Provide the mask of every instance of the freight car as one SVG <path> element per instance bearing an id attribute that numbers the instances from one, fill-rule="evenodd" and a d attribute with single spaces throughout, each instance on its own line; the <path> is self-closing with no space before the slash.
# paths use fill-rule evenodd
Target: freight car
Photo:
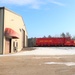
<path id="1" fill-rule="evenodd" d="M 35 46 L 75 46 L 75 41 L 73 40 L 69 37 L 63 37 L 65 38 L 61 37 L 52 37 L 50 38 L 36 38 L 36 42 Z"/>

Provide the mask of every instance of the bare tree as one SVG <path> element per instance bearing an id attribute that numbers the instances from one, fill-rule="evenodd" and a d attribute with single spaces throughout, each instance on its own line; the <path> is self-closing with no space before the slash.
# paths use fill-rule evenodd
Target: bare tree
<path id="1" fill-rule="evenodd" d="M 72 39 L 75 40 L 75 36 L 74 35 Z"/>
<path id="2" fill-rule="evenodd" d="M 45 38 L 46 38 L 46 36 L 42 37 Z"/>
<path id="3" fill-rule="evenodd" d="M 64 37 L 65 37 L 65 33 L 64 32 L 59 36 Z"/>
<path id="4" fill-rule="evenodd" d="M 50 35 L 47 37 L 50 38 L 52 36 Z"/>
<path id="5" fill-rule="evenodd" d="M 66 34 L 66 37 L 70 37 L 71 39 L 71 35 L 68 31 Z"/>

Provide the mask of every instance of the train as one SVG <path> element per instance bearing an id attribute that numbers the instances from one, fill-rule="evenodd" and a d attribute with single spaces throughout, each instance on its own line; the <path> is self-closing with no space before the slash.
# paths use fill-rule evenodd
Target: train
<path id="1" fill-rule="evenodd" d="M 75 40 L 74 40 L 69 37 L 52 37 L 48 38 L 35 38 L 35 41 L 32 41 L 36 43 L 33 44 L 33 46 L 38 47 L 47 47 L 54 46 L 56 47 L 61 46 L 59 47 L 68 46 L 75 46 Z"/>

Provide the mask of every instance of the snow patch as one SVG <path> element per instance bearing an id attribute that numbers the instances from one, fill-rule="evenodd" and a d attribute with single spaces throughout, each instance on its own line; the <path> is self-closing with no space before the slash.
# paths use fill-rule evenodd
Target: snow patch
<path id="1" fill-rule="evenodd" d="M 27 55 L 75 55 L 75 47 L 41 47 L 37 48 L 35 50 L 29 51 L 25 51 L 13 54 L 1 55 L 0 56 L 14 56 Z"/>
<path id="2" fill-rule="evenodd" d="M 59 48 L 60 47 L 47 48 L 45 48 L 41 47 L 43 48 L 38 48 L 34 50 L 30 51 L 26 51 L 19 53 L 14 54 L 16 55 L 75 55 L 75 48 L 67 48 L 63 47 Z"/>
<path id="3" fill-rule="evenodd" d="M 50 64 L 58 65 L 62 65 L 71 66 L 75 65 L 75 62 L 46 62 L 43 64 L 48 64 L 52 65 Z"/>

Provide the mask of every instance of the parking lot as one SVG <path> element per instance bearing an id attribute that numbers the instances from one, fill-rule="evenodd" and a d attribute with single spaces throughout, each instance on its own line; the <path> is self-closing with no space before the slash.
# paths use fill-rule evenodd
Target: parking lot
<path id="1" fill-rule="evenodd" d="M 0 75 L 75 75 L 75 55 L 74 55 L 74 50 L 75 50 L 75 48 L 54 48 L 54 47 L 53 48 L 36 48 L 31 50 L 28 49 L 24 51 L 24 50 L 18 53 L 15 53 L 15 54 L 8 54 L 8 55 L 4 55 L 4 56 L 1 55 L 0 57 Z M 51 50 L 57 50 L 57 51 L 53 51 L 52 53 L 49 53 L 50 52 L 49 49 Z M 49 51 L 47 54 L 46 50 Z M 56 52 L 59 51 L 59 49 L 60 49 L 60 52 Z M 65 53 L 62 53 L 63 52 L 65 51 Z M 66 50 L 69 50 L 66 52 Z M 42 55 L 41 52 L 43 52 Z M 53 54 L 53 52 L 56 54 Z M 61 55 L 60 55 L 60 52 L 61 52 Z M 61 51 L 62 49 L 63 51 Z M 26 53 L 27 53 L 27 56 Z M 29 54 L 28 53 L 29 52 Z M 34 53 L 32 54 L 32 53 Z M 50 55 L 50 54 L 52 54 Z M 43 51 L 42 51 L 43 50 Z M 73 52 L 72 52 L 73 51 Z M 46 53 L 46 54 L 45 54 Z M 59 53 L 59 54 L 58 54 Z"/>

